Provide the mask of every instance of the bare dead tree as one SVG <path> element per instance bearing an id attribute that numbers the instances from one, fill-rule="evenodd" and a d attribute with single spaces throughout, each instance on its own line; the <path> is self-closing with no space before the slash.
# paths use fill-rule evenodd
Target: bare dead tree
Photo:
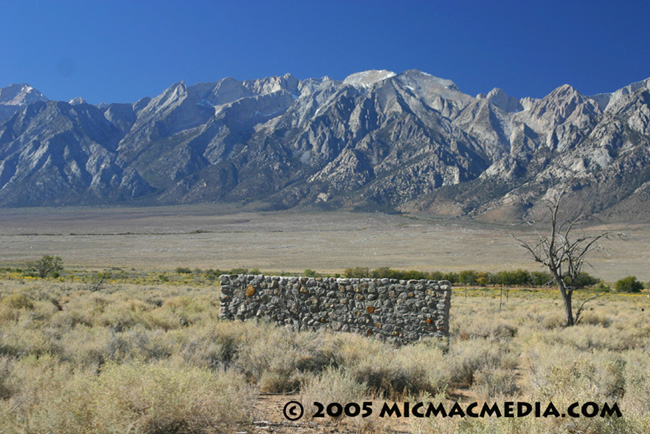
<path id="1" fill-rule="evenodd" d="M 102 289 L 106 279 L 109 278 L 110 274 L 109 272 L 101 272 L 103 273 L 98 273 L 90 278 L 90 280 L 86 284 L 86 290 L 92 292 L 96 292 Z"/>
<path id="2" fill-rule="evenodd" d="M 578 224 L 585 219 L 585 215 L 581 213 L 576 218 L 560 221 L 559 214 L 563 198 L 573 183 L 568 183 L 560 192 L 555 199 L 549 201 L 547 207 L 550 212 L 550 233 L 544 234 L 539 231 L 533 222 L 529 222 L 537 236 L 536 242 L 528 242 L 511 235 L 532 257 L 536 261 L 546 267 L 552 276 L 561 294 L 565 310 L 566 326 L 572 326 L 578 323 L 585 304 L 594 298 L 585 299 L 574 316 L 572 301 L 574 292 L 578 287 L 579 278 L 589 254 L 600 247 L 598 243 L 602 239 L 621 234 L 607 231 L 592 235 L 581 234 L 576 236 L 574 232 Z"/>

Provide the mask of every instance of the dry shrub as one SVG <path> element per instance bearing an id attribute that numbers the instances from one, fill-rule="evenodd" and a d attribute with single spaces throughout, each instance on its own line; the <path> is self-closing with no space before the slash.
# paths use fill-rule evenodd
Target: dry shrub
<path id="1" fill-rule="evenodd" d="M 331 347 L 322 344 L 327 340 L 324 333 L 297 333 L 292 331 L 267 326 L 263 328 L 266 334 L 250 341 L 239 347 L 235 363 L 237 369 L 246 374 L 251 381 L 259 381 L 263 378 L 264 382 L 259 384 L 263 392 L 279 393 L 298 390 L 307 372 L 318 372 L 329 366 L 336 365 L 337 361 Z"/>
<path id="2" fill-rule="evenodd" d="M 560 404 L 572 402 L 578 400 L 608 402 L 619 399 L 625 395 L 627 384 L 625 372 L 627 364 L 624 358 L 619 354 L 606 351 L 595 351 L 589 354 L 583 354 L 560 347 L 554 347 L 541 345 L 526 352 L 524 363 L 528 365 L 530 369 L 529 379 L 527 385 L 529 394 L 540 400 L 552 400 Z"/>
<path id="3" fill-rule="evenodd" d="M 626 354 L 624 358 L 625 364 L 624 381 L 625 387 L 622 402 L 627 410 L 636 414 L 645 415 L 650 419 L 650 382 L 650 378 L 648 374 L 648 368 L 650 365 L 650 353 L 646 350 L 635 350 Z"/>
<path id="4" fill-rule="evenodd" d="M 580 324 L 588 325 L 599 326 L 606 328 L 612 324 L 612 320 L 610 318 L 603 315 L 599 313 L 589 311 L 582 315 L 580 320 Z"/>
<path id="5" fill-rule="evenodd" d="M 37 357 L 32 355 L 21 359 L 15 362 L 9 371 L 5 380 L 11 392 L 10 396 L 5 402 L 10 409 L 0 423 L 0 432 L 7 433 L 38 432 L 75 432 L 84 433 L 89 431 L 86 425 L 87 419 L 83 417 L 88 404 L 90 395 L 84 385 L 84 381 L 90 373 L 79 371 L 75 373 L 71 367 L 48 355 Z"/>
<path id="6" fill-rule="evenodd" d="M 76 309 L 67 309 L 53 316 L 51 320 L 51 326 L 56 329 L 63 331 L 71 330 L 72 329 L 79 325 L 84 326 L 93 326 L 93 318 L 91 312 L 87 311 L 83 311 Z"/>
<path id="7" fill-rule="evenodd" d="M 3 307 L 13 309 L 27 309 L 31 310 L 34 306 L 32 301 L 25 295 L 21 293 L 13 293 L 3 298 L 0 302 L 0 307 Z"/>
<path id="8" fill-rule="evenodd" d="M 172 310 L 185 309 L 189 306 L 194 304 L 194 301 L 192 297 L 186 295 L 184 296 L 180 296 L 168 298 L 163 302 L 162 307 L 168 309 Z"/>
<path id="9" fill-rule="evenodd" d="M 450 381 L 460 386 L 471 386 L 475 381 L 475 376 L 478 371 L 487 371 L 501 369 L 513 371 L 518 365 L 519 359 L 508 344 L 494 342 L 482 339 L 474 339 L 470 340 L 456 342 L 451 348 L 449 355 L 453 366 L 452 375 Z"/>
<path id="10" fill-rule="evenodd" d="M 562 314 L 556 313 L 545 316 L 542 322 L 544 329 L 551 330 L 561 328 L 565 326 L 566 320 Z"/>
<path id="11" fill-rule="evenodd" d="M 139 325 L 123 333 L 117 334 L 112 334 L 104 350 L 108 360 L 112 360 L 118 362 L 128 360 L 139 360 L 150 361 L 164 359 L 170 357 L 173 351 L 171 344 L 167 338 L 165 332 L 158 330 L 148 330 Z"/>
<path id="12" fill-rule="evenodd" d="M 10 323 L 18 321 L 22 318 L 34 316 L 34 301 L 29 297 L 22 293 L 13 293 L 8 295 L 0 300 L 0 324 L 6 323 Z"/>
<path id="13" fill-rule="evenodd" d="M 152 306 L 151 306 L 144 302 L 140 300 L 136 299 L 128 299 L 124 304 L 124 306 L 128 311 L 137 313 L 144 312 L 151 310 Z"/>
<path id="14" fill-rule="evenodd" d="M 57 344 L 41 329 L 26 327 L 26 324 L 19 322 L 7 324 L 0 328 L 0 355 L 8 355 L 18 357 L 23 357 L 29 355 L 39 355 L 56 353 L 58 349 Z"/>
<path id="15" fill-rule="evenodd" d="M 190 325 L 191 321 L 174 310 L 160 308 L 156 308 L 140 300 L 135 300 L 129 299 L 113 303 L 109 306 L 100 314 L 95 318 L 95 323 L 103 327 L 109 327 L 116 331 L 124 331 L 139 325 L 141 325 L 148 329 L 158 329 L 169 330 L 176 329 Z"/>
<path id="16" fill-rule="evenodd" d="M 5 356 L 0 356 L 0 401 L 7 398 L 11 395 L 11 390 L 9 386 L 7 381 L 12 365 L 14 361 L 12 358 Z"/>
<path id="17" fill-rule="evenodd" d="M 80 326 L 72 330 L 61 339 L 61 346 L 60 357 L 64 360 L 72 362 L 79 366 L 100 366 L 106 362 L 121 362 L 134 360 L 149 361 L 163 360 L 172 356 L 174 352 L 173 341 L 163 330 L 149 330 L 140 325 L 121 333 L 115 333 L 105 328 Z"/>
<path id="18" fill-rule="evenodd" d="M 148 312 L 147 306 L 142 302 L 128 299 L 113 302 L 106 306 L 96 318 L 95 323 L 103 327 L 108 327 L 115 331 L 120 332 L 135 326 L 137 324 L 142 324 L 147 322 Z"/>
<path id="19" fill-rule="evenodd" d="M 412 428 L 411 432 L 422 434 L 453 434 L 460 433 L 458 422 L 456 418 L 435 417 L 423 418 L 410 417 L 407 421 Z M 435 406 L 442 404 L 447 408 L 451 408 L 453 402 L 449 400 L 444 392 L 442 392 L 435 395 L 425 394 L 409 399 L 412 402 L 420 402 L 431 403 Z"/>
<path id="20" fill-rule="evenodd" d="M 239 367 L 238 362 L 247 356 L 238 357 L 240 352 L 246 352 L 252 343 L 269 339 L 281 339 L 284 335 L 278 332 L 276 328 L 264 323 L 258 324 L 254 322 L 212 321 L 170 332 L 170 336 L 174 342 L 174 353 L 186 363 L 192 366 L 203 367 L 212 369 L 219 368 Z"/>
<path id="21" fill-rule="evenodd" d="M 644 347 L 647 343 L 647 335 L 644 336 L 643 332 L 632 327 L 627 327 L 623 330 L 618 330 L 613 327 L 605 328 L 599 325 L 589 325 L 585 324 L 571 327 L 552 330 L 542 333 L 535 334 L 535 339 L 554 346 L 563 346 L 582 351 L 602 350 L 619 351 L 631 350 Z"/>
<path id="22" fill-rule="evenodd" d="M 213 369 L 229 367 L 236 355 L 240 346 L 244 344 L 242 328 L 253 326 L 251 324 L 224 322 L 220 322 L 201 327 L 194 326 L 187 329 L 188 335 L 179 331 L 174 332 L 176 346 L 174 353 L 182 358 L 185 363 L 191 366 Z"/>
<path id="23" fill-rule="evenodd" d="M 10 385 L 15 391 L 6 402 L 11 408 L 10 412 L 4 405 L 5 418 L 0 423 L 0 433 L 36 432 L 106 434 L 115 432 L 151 434 L 162 433 L 211 433 L 225 429 L 229 424 L 249 420 L 252 391 L 241 376 L 231 372 L 211 372 L 195 368 L 173 368 L 159 364 L 136 363 L 126 365 L 108 364 L 98 375 L 93 371 L 77 370 L 48 356 L 37 359 L 31 356 L 16 363 L 9 376 Z"/>
<path id="24" fill-rule="evenodd" d="M 361 408 L 363 403 L 373 401 L 376 397 L 369 393 L 365 384 L 359 384 L 348 370 L 329 367 L 318 375 L 307 378 L 301 386 L 300 401 L 304 407 L 305 414 L 309 416 L 314 415 L 317 409 L 313 404 L 317 401 L 327 406 L 330 403 L 339 403 L 343 405 L 347 403 L 357 403 Z M 378 418 L 377 401 L 374 401 L 375 412 L 369 417 L 359 417 L 350 418 L 342 416 L 336 420 L 339 432 L 374 433 L 394 432 L 386 428 L 387 420 Z"/>
<path id="25" fill-rule="evenodd" d="M 170 330 L 179 329 L 190 324 L 188 320 L 175 312 L 171 310 L 162 308 L 157 308 L 147 314 L 140 317 L 140 321 L 147 329 L 161 329 L 166 331 Z"/>
<path id="26" fill-rule="evenodd" d="M 451 370 L 447 359 L 443 354 L 442 350 L 437 344 L 437 340 L 429 340 L 418 343 L 397 348 L 373 339 L 369 339 L 355 335 L 343 335 L 339 349 L 341 356 L 341 366 L 346 369 L 358 384 L 363 384 L 367 387 L 368 392 L 378 396 L 389 397 L 397 397 L 409 394 L 415 394 L 425 391 L 433 393 L 446 389 L 451 377 Z"/>
<path id="27" fill-rule="evenodd" d="M 403 393 L 411 384 L 412 376 L 408 375 L 411 366 L 403 366 L 396 362 L 395 358 L 397 350 L 389 345 L 373 339 L 369 339 L 354 335 L 345 335 L 342 340 L 342 344 L 339 351 L 342 359 L 342 365 L 350 374 L 357 384 L 364 384 L 371 393 L 380 396 L 390 396 L 396 393 Z M 423 375 L 417 376 L 422 379 Z"/>
<path id="28" fill-rule="evenodd" d="M 316 401 L 326 404 L 334 402 L 343 403 L 356 402 L 361 404 L 361 401 L 370 400 L 366 389 L 366 385 L 358 383 L 348 371 L 329 367 L 317 376 L 306 378 L 301 388 L 300 395 L 300 399 L 305 409 L 305 414 L 312 416 L 316 413 L 316 407 L 312 404 Z"/>
<path id="29" fill-rule="evenodd" d="M 61 336 L 61 351 L 60 358 L 64 361 L 80 367 L 97 368 L 112 358 L 107 350 L 110 340 L 115 339 L 115 335 L 105 328 L 97 327 L 92 327 L 80 324 Z"/>
<path id="30" fill-rule="evenodd" d="M 403 365 L 397 362 L 391 353 L 380 356 L 376 355 L 362 359 L 356 364 L 349 367 L 350 372 L 357 382 L 362 384 L 366 384 L 369 390 L 376 394 L 387 398 L 395 396 L 428 387 L 425 369 L 421 366 L 421 362 L 413 361 L 407 365 Z"/>
<path id="31" fill-rule="evenodd" d="M 518 331 L 518 327 L 514 325 L 510 319 L 506 320 L 498 317 L 499 314 L 508 315 L 505 311 L 501 314 L 495 307 L 483 308 L 477 307 L 460 313 L 456 316 L 452 316 L 451 330 L 450 331 L 452 336 L 457 336 L 464 340 L 475 338 L 487 338 L 498 341 L 503 340 L 505 341 L 510 340 L 516 336 Z"/>
<path id="32" fill-rule="evenodd" d="M 218 313 L 219 309 L 219 300 L 215 293 L 208 296 L 202 295 L 186 295 L 168 298 L 163 303 L 161 309 L 170 311 L 174 313 L 180 318 L 183 325 L 194 324 L 207 314 L 214 313 Z"/>
<path id="33" fill-rule="evenodd" d="M 510 324 L 505 323 L 501 323 L 496 325 L 492 331 L 491 336 L 492 337 L 497 340 L 509 340 L 515 337 L 518 331 L 518 328 Z"/>
<path id="34" fill-rule="evenodd" d="M 420 369 L 424 369 L 424 378 L 420 384 L 408 390 L 408 394 L 414 395 L 424 391 L 435 395 L 444 392 L 449 386 L 453 380 L 455 367 L 454 362 L 445 352 L 444 345 L 441 340 L 433 338 L 400 348 L 396 358 L 395 362 L 405 366 L 414 365 L 409 370 L 419 375 Z"/>
<path id="35" fill-rule="evenodd" d="M 516 373 L 511 369 L 507 369 L 491 367 L 492 368 L 482 368 L 475 371 L 473 381 L 474 385 L 474 389 L 478 397 L 484 401 L 496 399 L 496 397 L 513 396 L 518 392 Z"/>
<path id="36" fill-rule="evenodd" d="M 276 371 L 264 370 L 257 381 L 257 385 L 262 393 L 284 393 L 282 392 L 292 393 L 298 390 L 300 381 L 305 377 L 297 373 L 291 373 L 288 378 L 285 373 Z"/>
<path id="37" fill-rule="evenodd" d="M 196 433 L 211 432 L 220 427 L 249 419 L 252 390 L 246 385 L 243 377 L 232 372 L 212 372 L 196 368 L 179 369 L 156 365 L 134 364 L 132 365 L 110 365 L 103 370 L 93 388 L 94 395 L 97 403 L 94 414 L 94 426 L 102 433 L 102 427 L 110 427 L 106 432 L 127 432 L 131 430 L 142 433 Z"/>

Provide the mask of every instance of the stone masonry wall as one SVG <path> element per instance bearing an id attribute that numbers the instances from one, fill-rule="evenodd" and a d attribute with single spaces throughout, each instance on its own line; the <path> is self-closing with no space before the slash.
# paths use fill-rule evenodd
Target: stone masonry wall
<path id="1" fill-rule="evenodd" d="M 221 275 L 221 299 L 220 318 L 246 320 L 255 318 L 293 327 L 297 330 L 315 330 L 324 328 L 336 331 L 354 332 L 401 344 L 416 341 L 425 336 L 447 336 L 449 329 L 449 313 L 451 293 L 451 284 L 446 281 L 379 279 L 285 277 L 284 276 L 242 275 Z"/>

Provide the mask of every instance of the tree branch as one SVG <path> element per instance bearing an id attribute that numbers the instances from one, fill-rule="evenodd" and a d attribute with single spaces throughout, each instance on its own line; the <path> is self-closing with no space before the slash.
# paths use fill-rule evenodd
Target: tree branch
<path id="1" fill-rule="evenodd" d="M 589 302 L 594 300 L 602 296 L 602 294 L 597 294 L 593 296 L 584 300 L 576 312 L 575 317 L 575 325 L 579 324 L 580 320 L 582 319 L 581 315 L 584 309 L 585 305 Z"/>

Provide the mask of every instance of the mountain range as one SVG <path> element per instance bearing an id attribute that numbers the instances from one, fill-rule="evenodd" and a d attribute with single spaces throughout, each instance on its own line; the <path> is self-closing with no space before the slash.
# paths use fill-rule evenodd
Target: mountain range
<path id="1" fill-rule="evenodd" d="M 414 69 L 400 73 L 373 70 L 353 74 L 341 81 L 326 77 L 301 80 L 289 75 L 242 81 L 231 78 L 188 86 L 181 81 L 153 98 L 146 97 L 134 103 L 89 104 L 80 97 L 67 102 L 50 100 L 27 83 L 0 88 L 0 207 L 118 204 L 146 205 L 212 202 L 267 209 L 305 208 L 423 212 L 440 216 L 467 216 L 496 222 L 535 218 L 544 208 L 544 202 L 570 183 L 568 206 L 572 213 L 583 212 L 617 220 L 647 220 L 650 216 L 650 78 L 610 93 L 587 96 L 564 84 L 543 98 L 512 98 L 502 88 L 474 96 L 463 93 L 455 83 Z"/>

